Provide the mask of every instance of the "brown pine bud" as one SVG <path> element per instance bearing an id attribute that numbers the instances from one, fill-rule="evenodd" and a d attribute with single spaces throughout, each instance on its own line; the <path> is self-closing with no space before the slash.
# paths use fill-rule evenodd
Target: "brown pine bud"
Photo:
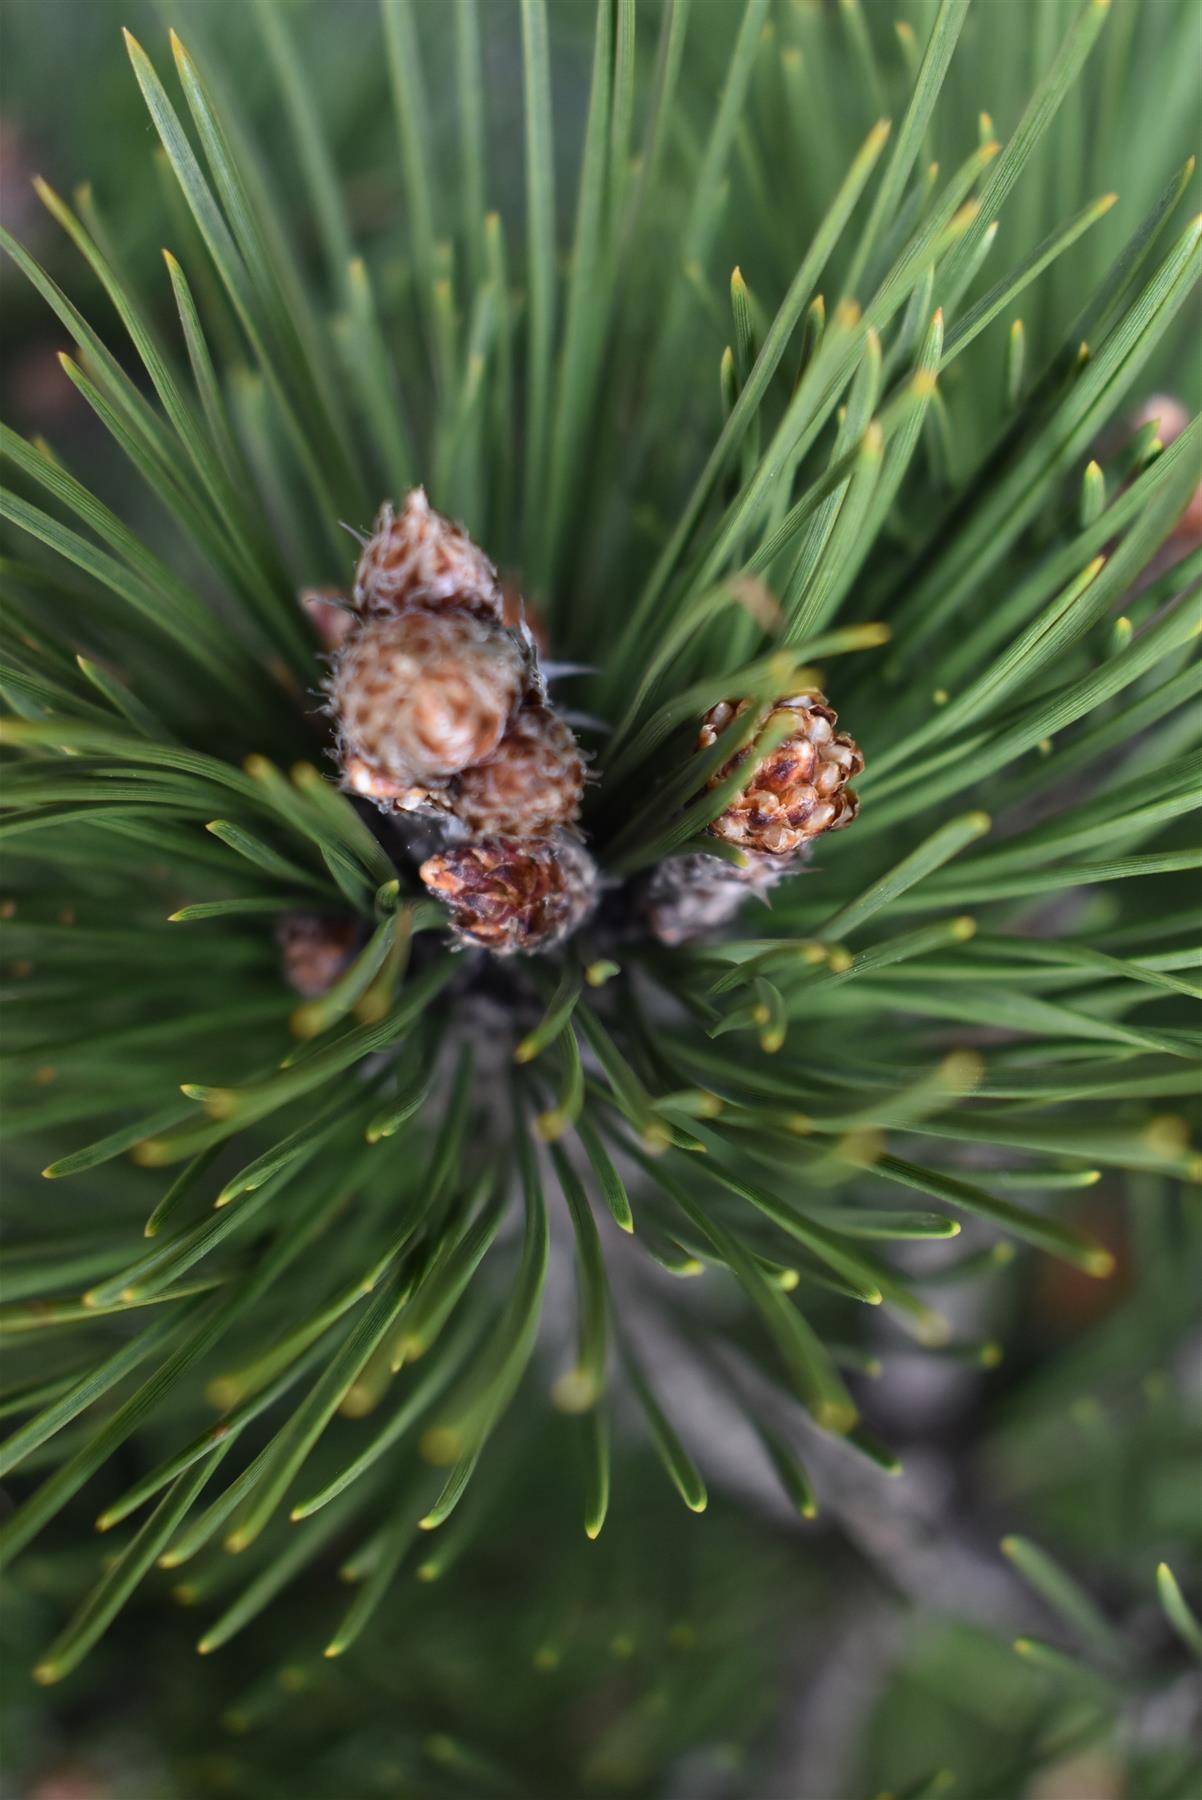
<path id="1" fill-rule="evenodd" d="M 455 935 L 464 943 L 485 948 L 500 955 L 546 951 L 562 941 L 581 924 L 595 903 L 597 882 L 593 860 L 573 838 L 562 834 L 554 838 L 530 841 L 494 837 L 449 849 L 422 864 L 419 873 L 426 886 L 450 906 Z"/>
<path id="2" fill-rule="evenodd" d="M 491 621 L 501 620 L 502 600 L 495 567 L 462 528 L 432 508 L 423 488 L 417 486 L 406 497 L 398 514 L 386 501 L 375 518 L 373 535 L 363 549 L 356 571 L 353 599 L 365 613 L 394 613 L 416 604 L 434 608 L 453 603 Z"/>
<path id="3" fill-rule="evenodd" d="M 858 811 L 858 799 L 846 784 L 864 769 L 863 757 L 851 736 L 835 731 L 837 715 L 821 693 L 811 690 L 777 701 L 764 725 L 786 716 L 792 722 L 789 736 L 761 762 L 745 789 L 709 827 L 710 834 L 741 847 L 774 856 L 788 856 L 821 834 L 850 825 Z M 752 702 L 721 702 L 707 714 L 699 735 L 698 749 L 708 749 L 733 721 L 743 716 Z M 741 763 L 753 761 L 757 739 L 729 760 L 710 780 L 711 788 L 732 774 Z"/>
<path id="4" fill-rule="evenodd" d="M 494 752 L 524 691 L 526 676 L 524 653 L 511 634 L 459 610 L 436 612 L 414 608 L 394 617 L 369 619 L 353 634 L 334 660 L 329 690 L 340 733 L 341 760 L 351 787 L 373 799 L 413 804 L 412 791 L 445 785 L 446 779 Z"/>
<path id="5" fill-rule="evenodd" d="M 277 924 L 276 935 L 285 979 L 296 992 L 307 999 L 326 993 L 346 967 L 358 940 L 359 932 L 355 921 L 322 915 L 297 913 L 284 916 Z"/>
<path id="6" fill-rule="evenodd" d="M 463 771 L 452 783 L 450 805 L 457 818 L 474 833 L 515 837 L 538 837 L 577 819 L 584 780 L 584 762 L 570 728 L 556 712 L 540 703 L 528 703 L 519 710 L 495 751 L 483 761 Z"/>

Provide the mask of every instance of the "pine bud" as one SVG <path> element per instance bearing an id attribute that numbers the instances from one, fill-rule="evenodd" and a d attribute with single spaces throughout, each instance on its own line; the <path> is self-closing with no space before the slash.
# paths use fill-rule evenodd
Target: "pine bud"
<path id="1" fill-rule="evenodd" d="M 537 702 L 521 707 L 493 754 L 461 774 L 452 783 L 450 805 L 457 818 L 474 833 L 515 837 L 537 837 L 577 819 L 584 778 L 584 763 L 571 730 L 556 712 Z"/>
<path id="2" fill-rule="evenodd" d="M 494 837 L 452 848 L 425 861 L 418 872 L 426 886 L 450 906 L 454 931 L 463 943 L 483 947 L 499 955 L 549 950 L 579 927 L 595 903 L 597 886 L 596 868 L 587 852 L 571 837 L 561 834 L 554 838 L 531 841 Z"/>
<path id="3" fill-rule="evenodd" d="M 837 715 L 820 692 L 810 690 L 777 701 L 764 725 L 786 716 L 792 719 L 790 735 L 762 761 L 744 790 L 710 826 L 710 834 L 741 847 L 778 857 L 790 855 L 820 834 L 848 826 L 858 813 L 858 799 L 846 784 L 864 769 L 863 757 L 851 736 L 835 732 Z M 697 746 L 707 750 L 733 721 L 744 715 L 751 702 L 720 702 L 705 716 Z M 710 780 L 711 789 L 755 756 L 755 741 L 735 754 Z"/>
<path id="4" fill-rule="evenodd" d="M 408 493 L 398 514 L 387 501 L 376 516 L 373 534 L 362 551 L 355 575 L 354 600 L 364 613 L 395 613 L 414 605 L 437 608 L 450 602 L 490 621 L 501 621 L 502 599 L 495 567 L 463 529 L 431 507 L 422 486 Z"/>
<path id="5" fill-rule="evenodd" d="M 412 804 L 414 791 L 445 785 L 447 778 L 490 755 L 500 742 L 527 683 L 522 649 L 510 633 L 457 609 L 437 612 L 414 608 L 394 617 L 369 619 L 354 633 L 334 659 L 329 689 L 339 728 L 343 767 L 353 789 L 374 799 Z"/>
<path id="6" fill-rule="evenodd" d="M 297 913 L 281 917 L 276 928 L 276 940 L 279 946 L 284 976 L 289 985 L 302 997 L 313 998 L 327 991 L 345 968 L 358 940 L 358 928 L 354 920 L 335 918 L 326 915 Z"/>
<path id="7" fill-rule="evenodd" d="M 668 859 L 656 867 L 640 897 L 639 908 L 650 932 L 657 941 L 669 947 L 692 943 L 717 935 L 731 923 L 745 902 L 752 897 L 765 898 L 768 891 L 803 862 L 808 851 L 805 847 L 793 857 L 772 856 L 745 851 L 746 865 L 740 868 L 716 856 L 698 852 Z"/>

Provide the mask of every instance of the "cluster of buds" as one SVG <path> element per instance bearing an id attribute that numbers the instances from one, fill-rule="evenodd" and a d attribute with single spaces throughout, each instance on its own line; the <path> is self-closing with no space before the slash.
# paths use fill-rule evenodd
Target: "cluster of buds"
<path id="1" fill-rule="evenodd" d="M 425 820 L 420 878 L 448 907 L 458 941 L 502 954 L 549 949 L 573 933 L 597 903 L 597 873 L 576 829 L 585 776 L 584 761 L 568 722 L 549 701 L 537 644 L 519 595 L 503 589 L 494 565 L 463 529 L 434 510 L 419 487 L 398 508 L 384 504 L 360 555 L 351 594 L 312 589 L 301 597 L 331 658 L 327 690 L 345 786 L 386 813 Z M 710 781 L 711 790 L 746 769 L 746 783 L 708 828 L 711 835 L 740 852 L 737 861 L 699 853 L 668 861 L 644 884 L 638 905 L 647 929 L 663 944 L 684 944 L 722 929 L 750 895 L 761 897 L 805 861 L 816 838 L 852 823 L 858 809 L 851 782 L 863 768 L 863 757 L 822 694 L 810 689 L 776 700 L 749 742 L 741 742 Z M 754 703 L 741 700 L 719 702 L 702 721 L 697 749 L 710 750 Z M 312 944 L 292 946 L 297 963 L 314 958 Z"/>
<path id="2" fill-rule="evenodd" d="M 747 765 L 748 781 L 709 826 L 709 834 L 742 852 L 738 865 L 701 853 L 669 861 L 656 872 L 645 890 L 642 909 L 649 929 L 660 942 L 671 946 L 711 935 L 729 923 L 750 895 L 764 899 L 775 884 L 804 865 L 818 836 L 849 826 L 858 813 L 858 799 L 848 783 L 864 769 L 863 755 L 849 734 L 836 732 L 837 715 L 819 691 L 810 689 L 777 700 L 752 740 L 737 750 L 708 781 L 711 791 Z M 746 716 L 752 701 L 721 701 L 708 712 L 699 731 L 697 750 L 709 750 L 732 724 Z M 784 739 L 763 754 L 763 733 L 785 726 Z"/>
<path id="3" fill-rule="evenodd" d="M 319 591 L 301 597 L 332 657 L 327 687 L 345 785 L 387 813 L 423 814 L 445 823 L 448 848 L 421 864 L 421 880 L 450 905 L 459 939 L 503 953 L 546 948 L 573 930 L 593 904 L 596 885 L 594 866 L 573 835 L 584 785 L 584 760 L 568 723 L 549 702 L 537 648 L 521 607 L 503 592 L 494 566 L 463 529 L 433 510 L 420 486 L 409 493 L 399 511 L 385 503 L 359 559 L 351 597 Z"/>

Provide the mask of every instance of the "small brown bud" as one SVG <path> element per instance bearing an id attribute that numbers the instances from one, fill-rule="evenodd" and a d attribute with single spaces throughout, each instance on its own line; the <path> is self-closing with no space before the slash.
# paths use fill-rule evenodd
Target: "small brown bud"
<path id="1" fill-rule="evenodd" d="M 460 821 L 474 833 L 533 838 L 576 820 L 584 781 L 584 763 L 572 732 L 559 715 L 540 703 L 522 706 L 495 751 L 483 761 L 463 771 L 452 783 L 450 806 Z"/>
<path id="2" fill-rule="evenodd" d="M 423 488 L 417 486 L 406 497 L 399 512 L 385 502 L 375 519 L 373 535 L 363 549 L 356 571 L 354 590 L 355 604 L 366 613 L 395 613 L 414 605 L 436 608 L 451 602 L 493 622 L 501 619 L 502 600 L 495 567 L 462 528 L 432 508 Z"/>
<path id="3" fill-rule="evenodd" d="M 501 955 L 549 950 L 569 935 L 583 922 L 595 903 L 597 882 L 593 860 L 573 838 L 562 834 L 550 839 L 522 840 L 493 837 L 449 849 L 422 864 L 419 873 L 426 886 L 450 906 L 454 930 L 461 941 Z"/>
<path id="4" fill-rule="evenodd" d="M 408 795 L 415 789 L 444 785 L 447 778 L 490 755 L 499 744 L 526 685 L 523 652 L 510 633 L 456 609 L 436 613 L 416 607 L 397 616 L 367 620 L 350 638 L 335 659 L 329 689 L 340 732 L 341 760 L 352 788 L 382 803 Z"/>
<path id="5" fill-rule="evenodd" d="M 851 736 L 836 732 L 837 715 L 821 693 L 811 690 L 777 701 L 764 725 L 785 716 L 793 721 L 789 736 L 761 762 L 745 789 L 709 827 L 710 834 L 741 847 L 774 856 L 789 856 L 818 835 L 850 825 L 858 812 L 858 799 L 846 784 L 864 769 L 863 757 Z M 721 702 L 708 713 L 699 734 L 698 747 L 707 750 L 733 721 L 744 715 L 751 702 Z M 727 762 L 710 780 L 711 789 L 733 773 L 741 763 L 753 761 L 756 745 L 754 739 Z"/>
<path id="6" fill-rule="evenodd" d="M 277 924 L 276 933 L 285 980 L 298 994 L 306 998 L 319 996 L 328 990 L 347 965 L 358 939 L 358 930 L 355 921 L 316 914 L 297 913 L 284 916 Z"/>
<path id="7" fill-rule="evenodd" d="M 809 848 L 804 846 L 793 858 L 746 852 L 746 867 L 739 868 L 719 857 L 699 852 L 667 859 L 655 868 L 640 897 L 640 909 L 651 935 L 660 943 L 672 947 L 713 937 L 729 925 L 750 897 L 765 898 L 769 890 L 803 864 Z"/>

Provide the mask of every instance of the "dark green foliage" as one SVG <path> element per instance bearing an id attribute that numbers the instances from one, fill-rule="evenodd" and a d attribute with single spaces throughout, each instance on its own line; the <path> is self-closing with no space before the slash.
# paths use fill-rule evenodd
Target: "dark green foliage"
<path id="1" fill-rule="evenodd" d="M 1045 0 L 1022 31 L 1004 0 L 916 5 L 905 31 L 872 6 L 611 0 L 582 5 L 361 5 L 346 35 L 318 8 L 254 0 L 222 35 L 211 4 L 133 40 L 120 162 L 70 199 L 38 188 L 54 224 L 5 237 L 17 372 L 50 308 L 81 409 L 40 435 L 4 431 L 3 802 L 9 1250 L 0 1327 L 13 1340 L 4 1396 L 15 1506 L 0 1528 L 6 1560 L 47 1531 L 67 1571 L 36 1606 L 40 1678 L 69 1676 L 159 1561 L 180 1569 L 212 1652 L 245 1633 L 259 1677 L 234 1712 L 278 1706 L 274 1656 L 382 1658 L 381 1704 L 403 1687 L 385 1625 L 424 1545 L 497 1542 L 501 1586 L 528 1555 L 505 1476 L 561 1409 L 582 1453 L 539 1489 L 540 1530 L 609 1533 L 641 1493 L 628 1470 L 654 1448 L 662 1487 L 699 1512 L 725 1463 L 670 1375 L 682 1342 L 719 1408 L 753 1428 L 795 1513 L 824 1507 L 829 1455 L 874 1485 L 896 1459 L 864 1372 L 922 1355 L 978 1371 L 1050 1330 L 1045 1285 L 1115 1278 L 1123 1297 L 1087 1341 L 1022 1381 L 975 1474 L 1014 1513 L 1116 1586 L 1094 1619 L 1093 1736 L 1189 1653 L 1191 1614 L 1163 1579 L 1166 1648 L 1116 1650 L 1159 1561 L 1198 1551 L 1172 1367 L 1196 1314 L 1198 1060 L 1199 551 L 1180 526 L 1201 474 L 1197 422 L 1167 445 L 1130 416 L 1183 363 L 1199 269 L 1183 4 Z M 419 480 L 520 585 L 568 678 L 596 775 L 582 823 L 612 890 L 606 911 L 554 958 L 493 964 L 454 953 L 407 860 L 338 787 L 318 692 L 325 671 L 296 590 L 351 580 L 354 529 Z M 632 895 L 664 860 L 697 850 L 737 783 L 708 792 L 695 732 L 715 701 L 773 699 L 819 681 L 866 753 L 861 817 L 723 939 L 668 950 L 644 935 Z M 688 1747 L 725 1741 L 753 1742 L 759 1680 L 714 1658 L 687 1696 L 666 1671 L 555 1753 L 565 1795 L 614 1735 L 641 1793 Z M 428 1725 L 396 1752 L 414 1792 L 495 1792 L 533 1778 L 504 1721 L 415 1765 Z M 329 992 L 301 1007 L 282 981 L 274 925 L 296 911 L 358 922 L 357 958 Z M 1074 1722 L 1050 1688 L 1008 1664 L 1016 1784 Z M 941 1708 L 962 1654 L 988 1684 L 999 1644 L 928 1626 L 899 1678 Z M 488 1714 L 491 1657 L 508 1656 L 507 1614 L 427 1715 Z M 881 1704 L 861 1775 L 935 1793 Z M 996 1754 L 969 1696 L 947 1750 L 975 1768 Z M 338 1562 L 358 1577 L 349 1611 L 296 1598 Z M 313 1741 L 345 1731 L 344 1688 L 317 1683 Z M 757 1632 L 774 1548 L 724 1628 Z M 1168 1800 L 1178 1769 L 1131 1757 L 1146 1800 Z M 79 1550 L 97 1513 L 119 1554 L 103 1571 Z M 464 1594 L 422 1614 L 433 1636 L 462 1632 Z M 565 1331 L 559 1292 L 574 1261 L 577 1318 Z M 1061 1577 L 1020 1548 L 1045 1602 Z M 106 92 L 120 44 L 97 46 Z"/>

